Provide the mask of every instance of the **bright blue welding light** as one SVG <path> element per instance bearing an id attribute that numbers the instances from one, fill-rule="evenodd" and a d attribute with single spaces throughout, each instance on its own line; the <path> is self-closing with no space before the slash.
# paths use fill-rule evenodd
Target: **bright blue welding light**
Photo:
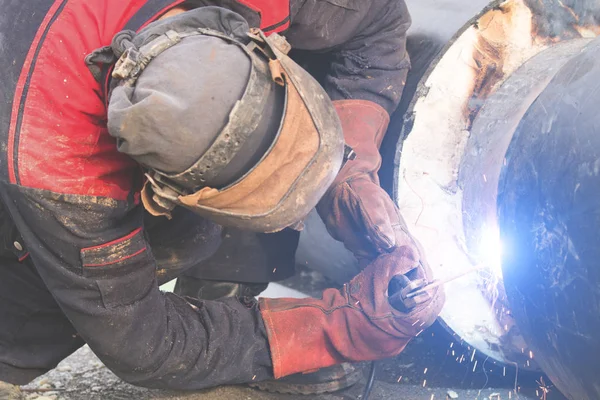
<path id="1" fill-rule="evenodd" d="M 478 247 L 478 257 L 484 264 L 488 265 L 488 268 L 497 278 L 502 279 L 503 275 L 502 270 L 502 263 L 503 247 L 501 242 L 499 229 L 497 225 L 485 225 L 481 231 L 481 235 Z"/>

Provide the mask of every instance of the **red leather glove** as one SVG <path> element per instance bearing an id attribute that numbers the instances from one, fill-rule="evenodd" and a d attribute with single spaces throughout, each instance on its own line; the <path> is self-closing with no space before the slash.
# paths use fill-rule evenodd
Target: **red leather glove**
<path id="1" fill-rule="evenodd" d="M 394 276 L 406 274 L 410 279 L 431 279 L 431 273 L 426 264 L 420 262 L 416 246 L 407 244 L 396 247 L 391 253 L 380 256 L 350 282 L 344 285 L 342 289 L 329 289 L 324 291 L 321 299 L 260 299 L 260 308 L 267 330 L 275 378 L 301 372 L 306 372 L 344 362 L 365 361 L 386 358 L 399 354 L 410 340 L 421 331 L 432 324 L 441 310 L 443 299 L 442 290 L 434 289 L 429 292 L 430 297 L 423 303 L 405 313 L 398 311 L 388 303 L 388 286 Z"/>
<path id="2" fill-rule="evenodd" d="M 397 208 L 389 196 L 379 185 L 378 171 L 381 165 L 379 149 L 389 123 L 389 116 L 385 109 L 373 102 L 362 100 L 342 100 L 333 102 L 342 124 L 346 143 L 353 148 L 356 158 L 347 162 L 317 207 L 317 211 L 325 223 L 330 234 L 337 240 L 343 242 L 348 249 L 353 252 L 363 266 L 375 259 L 378 255 L 392 251 L 396 247 L 412 241 L 405 224 Z"/>

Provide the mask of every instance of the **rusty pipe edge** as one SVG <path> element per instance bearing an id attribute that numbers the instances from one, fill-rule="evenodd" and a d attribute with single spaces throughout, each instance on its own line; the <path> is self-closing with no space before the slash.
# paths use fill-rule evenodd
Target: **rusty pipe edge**
<path id="1" fill-rule="evenodd" d="M 510 108 L 523 109 L 552 75 L 543 73 L 558 68 L 571 52 L 577 52 L 577 45 L 567 48 L 562 44 L 578 39 L 592 38 L 600 34 L 600 0 L 510 0 L 493 2 L 461 29 L 432 63 L 420 83 L 405 118 L 402 136 L 407 138 L 399 146 L 394 192 L 398 204 L 411 230 L 424 246 L 429 260 L 437 275 L 441 277 L 454 271 L 467 268 L 482 260 L 480 241 L 483 231 L 491 231 L 494 237 L 497 228 L 494 190 L 484 191 L 486 187 L 494 187 L 504 154 L 493 146 L 510 140 L 518 112 L 511 115 Z M 441 315 L 443 322 L 452 332 L 483 353 L 499 361 L 530 369 L 538 368 L 510 312 L 498 267 L 494 266 L 483 274 L 448 285 L 448 302 Z M 546 50 L 554 51 L 529 66 L 529 70 L 517 72 L 528 61 Z M 501 120 L 505 126 L 495 126 L 496 137 L 487 136 L 492 130 L 490 126 Z M 502 120 L 499 104 L 506 104 Z M 512 86 L 501 89 L 514 76 Z M 527 79 L 528 74 L 540 79 Z M 544 68 L 549 62 L 554 68 Z"/>

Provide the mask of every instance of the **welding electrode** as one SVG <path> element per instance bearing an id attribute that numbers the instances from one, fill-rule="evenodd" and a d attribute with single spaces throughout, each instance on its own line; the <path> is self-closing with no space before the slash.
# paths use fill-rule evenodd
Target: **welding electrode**
<path id="1" fill-rule="evenodd" d="M 420 295 L 425 293 L 430 290 L 448 283 L 467 275 L 482 269 L 486 265 L 477 265 L 473 267 L 461 272 L 443 279 L 437 279 L 432 281 L 428 283 L 423 286 L 417 288 L 406 292 L 405 298 L 408 299 L 414 298 Z"/>
<path id="2" fill-rule="evenodd" d="M 429 299 L 428 291 L 460 278 L 464 276 L 482 269 L 486 265 L 478 265 L 461 272 L 443 279 L 438 279 L 428 282 L 422 279 L 412 280 L 406 275 L 397 275 L 393 277 L 388 287 L 388 300 L 393 307 L 402 312 L 408 312 L 413 308 Z M 370 396 L 374 381 L 376 369 L 376 363 L 372 362 L 366 386 L 363 393 L 362 399 L 367 400 Z"/>

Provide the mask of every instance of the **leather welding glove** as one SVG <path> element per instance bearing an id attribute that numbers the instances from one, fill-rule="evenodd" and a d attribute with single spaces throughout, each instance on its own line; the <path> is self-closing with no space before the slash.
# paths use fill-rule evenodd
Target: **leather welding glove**
<path id="1" fill-rule="evenodd" d="M 340 289 L 328 289 L 323 292 L 321 299 L 260 299 L 260 309 L 267 331 L 275 378 L 279 378 L 295 373 L 311 371 L 344 362 L 366 361 L 387 358 L 399 354 L 413 337 L 433 323 L 441 310 L 443 302 L 442 292 L 433 288 L 421 304 L 404 312 L 396 310 L 389 302 L 388 287 L 394 276 L 405 275 L 411 280 L 422 279 L 431 280 L 431 272 L 425 263 L 420 262 L 419 253 L 413 244 L 405 244 L 396 247 L 391 253 L 380 256 L 352 280 Z"/>
<path id="2" fill-rule="evenodd" d="M 386 110 L 374 102 L 362 100 L 342 100 L 333 102 L 341 122 L 346 143 L 356 152 L 356 158 L 346 163 L 325 195 L 317 206 L 317 210 L 331 235 L 337 240 L 342 242 L 356 257 L 363 267 L 381 254 L 392 251 L 396 247 L 412 241 L 405 224 L 397 208 L 389 196 L 379 185 L 378 171 L 381 165 L 379 149 L 389 123 L 389 116 Z"/>

